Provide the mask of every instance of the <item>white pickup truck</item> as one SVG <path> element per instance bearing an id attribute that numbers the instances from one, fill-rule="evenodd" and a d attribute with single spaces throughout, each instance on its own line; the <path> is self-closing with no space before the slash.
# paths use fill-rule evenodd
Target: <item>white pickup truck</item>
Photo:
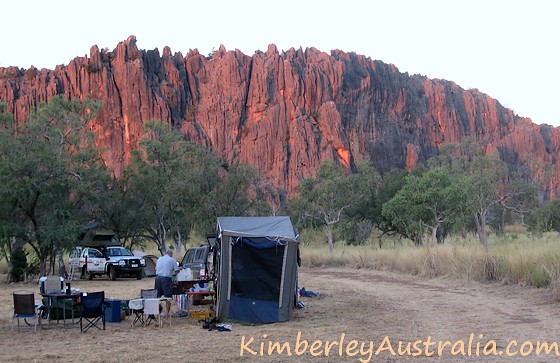
<path id="1" fill-rule="evenodd" d="M 145 259 L 140 257 L 135 256 L 127 249 L 121 246 L 103 246 L 99 248 L 89 247 L 77 247 L 70 253 L 70 263 L 75 265 L 80 269 L 82 276 L 91 280 L 94 276 L 108 275 L 113 280 L 123 276 L 135 277 L 139 280 L 142 279 L 143 269 L 146 265 Z"/>

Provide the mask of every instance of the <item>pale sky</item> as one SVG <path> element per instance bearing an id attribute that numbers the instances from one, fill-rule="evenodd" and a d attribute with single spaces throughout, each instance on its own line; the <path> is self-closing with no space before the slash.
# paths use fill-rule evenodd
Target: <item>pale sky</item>
<path id="1" fill-rule="evenodd" d="M 74 57 L 88 55 L 92 44 L 112 50 L 130 35 L 136 35 L 138 48 L 147 50 L 169 46 L 173 52 L 186 53 L 195 47 L 204 55 L 223 44 L 227 50 L 238 49 L 249 56 L 258 50 L 266 51 L 268 44 L 275 43 L 279 50 L 314 47 L 328 54 L 333 48 L 365 55 L 372 59 L 394 64 L 400 71 L 453 81 L 465 89 L 476 88 L 492 97 L 521 116 L 529 117 L 536 123 L 560 126 L 560 1 L 554 0 L 381 0 L 347 0 L 341 1 L 291 0 L 275 1 L 257 0 L 153 1 L 103 0 L 87 1 L 65 0 L 22 0 L 3 2 L 1 7 L 0 36 L 0 67 L 15 66 L 22 68 L 36 67 L 53 69 L 57 64 L 68 64 Z"/>

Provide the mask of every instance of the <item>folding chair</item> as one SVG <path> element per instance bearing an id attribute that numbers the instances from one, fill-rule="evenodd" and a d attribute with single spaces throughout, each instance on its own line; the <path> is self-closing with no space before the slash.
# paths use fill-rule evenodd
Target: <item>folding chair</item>
<path id="1" fill-rule="evenodd" d="M 143 299 L 139 298 L 137 299 L 133 299 L 129 300 L 129 309 L 131 310 L 132 320 L 131 327 L 135 327 L 136 323 L 141 323 L 139 324 L 144 325 L 144 304 Z"/>
<path id="2" fill-rule="evenodd" d="M 14 310 L 11 328 L 13 332 L 14 326 L 14 320 L 17 319 L 18 331 L 20 327 L 20 319 L 23 319 L 27 326 L 33 326 L 35 332 L 37 325 L 41 325 L 41 316 L 40 312 L 37 308 L 34 296 L 34 292 L 25 290 L 18 290 L 13 292 Z M 35 319 L 35 324 L 30 324 L 26 319 Z"/>
<path id="3" fill-rule="evenodd" d="M 157 298 L 145 298 L 144 301 L 144 314 L 147 315 L 145 322 L 147 326 L 148 325 L 153 322 L 161 327 L 161 321 L 160 317 L 161 309 L 160 300 Z"/>
<path id="4" fill-rule="evenodd" d="M 158 321 L 157 317 L 160 312 L 159 302 L 157 305 L 157 309 L 153 307 L 151 302 L 149 302 L 147 307 L 146 304 L 146 300 L 144 300 L 143 309 L 144 309 L 143 314 L 147 314 L 145 321 L 144 321 L 146 325 L 150 325 L 151 322 L 157 323 Z M 156 299 L 157 297 L 157 289 L 141 289 L 141 299 Z M 146 312 L 146 307 L 149 309 Z"/>
<path id="5" fill-rule="evenodd" d="M 105 317 L 105 311 L 106 305 L 104 297 L 104 291 L 96 292 L 84 293 L 81 298 L 82 312 L 79 322 L 80 322 L 80 328 L 83 333 L 92 327 L 95 327 L 100 330 L 105 330 L 106 326 Z M 103 329 L 99 325 L 100 321 L 102 322 Z M 85 327 L 84 324 L 84 319 L 85 321 Z"/>

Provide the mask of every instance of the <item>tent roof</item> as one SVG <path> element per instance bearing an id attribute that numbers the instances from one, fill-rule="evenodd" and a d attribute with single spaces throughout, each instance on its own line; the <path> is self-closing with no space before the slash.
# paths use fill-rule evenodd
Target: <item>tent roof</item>
<path id="1" fill-rule="evenodd" d="M 299 242 L 299 234 L 297 236 L 289 216 L 271 216 L 269 217 L 218 217 L 218 233 L 224 235 L 244 237 L 266 237 L 272 239 L 278 239 L 291 242 Z"/>
<path id="2" fill-rule="evenodd" d="M 120 244 L 116 236 L 115 232 L 110 230 L 96 229 L 91 229 L 85 233 L 81 242 L 82 246 L 94 247 L 109 246 L 119 246 Z"/>

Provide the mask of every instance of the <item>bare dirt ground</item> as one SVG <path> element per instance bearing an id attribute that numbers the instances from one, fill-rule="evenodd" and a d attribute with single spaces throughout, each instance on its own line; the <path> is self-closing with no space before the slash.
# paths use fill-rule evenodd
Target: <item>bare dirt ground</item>
<path id="1" fill-rule="evenodd" d="M 32 289 L 39 298 L 37 284 L 0 284 L 0 361 L 11 362 L 55 361 L 60 362 L 122 362 L 167 361 L 190 362 L 361 362 L 393 362 L 402 361 L 425 362 L 558 362 L 560 357 L 535 353 L 536 341 L 558 342 L 560 338 L 560 304 L 549 290 L 493 284 L 464 283 L 453 280 L 434 280 L 377 271 L 341 269 L 300 269 L 300 286 L 321 294 L 314 298 L 301 298 L 308 307 L 296 310 L 291 322 L 256 326 L 232 323 L 232 332 L 209 331 L 202 328 L 202 324 L 190 318 L 172 318 L 172 325 L 161 328 L 152 326 L 130 328 L 130 317 L 120 323 L 107 323 L 107 330 L 80 333 L 79 328 L 63 329 L 57 328 L 11 331 L 12 291 L 19 289 Z M 154 282 L 152 277 L 137 281 L 132 279 L 75 281 L 71 285 L 85 291 L 105 290 L 107 298 L 128 299 L 138 296 L 140 288 L 151 288 Z M 436 345 L 417 344 L 421 354 L 413 346 L 416 341 L 425 341 L 429 338 L 432 342 L 451 341 L 438 357 Z M 276 342 L 291 345 L 289 350 L 267 352 L 269 345 Z M 510 353 L 518 353 L 513 357 L 507 357 L 505 350 L 511 340 L 516 340 L 519 345 L 511 347 Z M 419 355 L 399 354 L 399 340 L 404 351 L 407 343 L 411 344 L 410 352 Z M 483 348 L 487 345 L 499 355 L 483 356 Z M 455 353 L 464 352 L 466 356 L 451 353 L 451 345 L 455 345 Z M 519 352 L 522 344 L 522 353 L 532 353 L 523 358 Z M 391 354 L 388 343 L 396 354 Z M 435 353 L 431 358 L 425 354 Z"/>

